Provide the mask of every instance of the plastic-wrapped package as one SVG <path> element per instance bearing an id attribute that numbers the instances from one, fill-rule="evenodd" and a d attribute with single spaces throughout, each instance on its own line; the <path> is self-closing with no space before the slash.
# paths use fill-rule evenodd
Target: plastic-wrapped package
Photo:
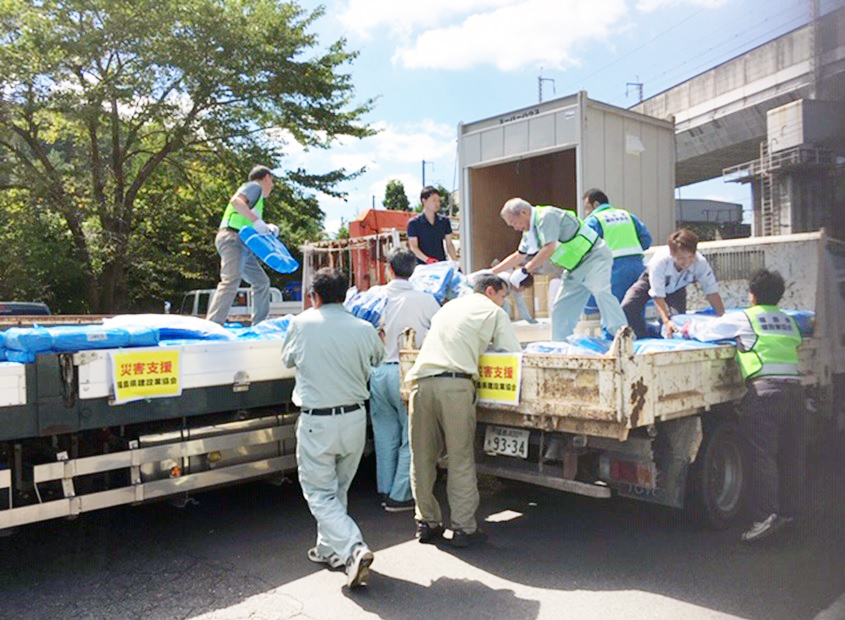
<path id="1" fill-rule="evenodd" d="M 36 362 L 37 354 L 31 351 L 24 351 L 9 349 L 6 352 L 6 360 L 13 362 L 23 363 L 25 364 Z"/>
<path id="2" fill-rule="evenodd" d="M 263 262 L 275 271 L 285 274 L 292 273 L 299 268 L 299 264 L 292 256 L 282 241 L 271 234 L 262 235 L 257 233 L 252 226 L 245 226 L 239 230 L 239 236 L 251 251 Z"/>
<path id="3" fill-rule="evenodd" d="M 795 320 L 800 332 L 803 337 L 812 337 L 815 323 L 815 312 L 807 310 L 782 309 L 783 312 L 791 317 Z"/>
<path id="4" fill-rule="evenodd" d="M 185 339 L 218 340 L 231 340 L 235 338 L 234 334 L 222 326 L 218 324 L 199 317 L 167 314 L 137 314 L 135 315 L 120 315 L 103 320 L 103 326 L 110 327 L 143 326 L 157 330 L 160 340 Z"/>
<path id="5" fill-rule="evenodd" d="M 252 327 L 233 330 L 238 339 L 284 339 L 286 335 L 287 330 L 294 315 L 288 314 L 281 317 L 276 317 L 271 319 L 267 319 Z"/>
<path id="6" fill-rule="evenodd" d="M 567 342 L 547 341 L 533 342 L 527 344 L 524 349 L 525 353 L 556 354 L 579 356 L 588 355 L 598 355 L 595 351 L 578 346 Z"/>
<path id="7" fill-rule="evenodd" d="M 125 329 L 113 327 L 105 327 L 101 325 L 70 325 L 68 326 L 55 326 L 46 328 L 52 338 L 52 345 L 50 350 L 56 352 L 74 352 L 88 349 L 117 348 L 129 346 L 131 340 L 129 332 Z"/>
<path id="8" fill-rule="evenodd" d="M 409 280 L 414 288 L 432 294 L 440 304 L 443 304 L 447 299 L 455 270 L 451 263 L 447 261 L 441 261 L 434 263 L 417 265 Z"/>
<path id="9" fill-rule="evenodd" d="M 635 355 L 640 355 L 670 351 L 689 350 L 718 347 L 720 344 L 701 342 L 692 340 L 652 338 L 645 338 L 634 341 L 634 347 Z"/>
<path id="10" fill-rule="evenodd" d="M 613 341 L 603 339 L 583 336 L 573 334 L 567 337 L 566 341 L 570 344 L 590 352 L 600 354 L 604 354 L 608 352 Z"/>
<path id="11" fill-rule="evenodd" d="M 48 330 L 42 327 L 36 326 L 31 327 L 12 327 L 5 331 L 5 338 L 4 345 L 7 349 L 31 353 L 45 352 L 51 349 L 53 342 L 52 336 Z"/>
<path id="12" fill-rule="evenodd" d="M 344 307 L 355 316 L 369 322 L 376 327 L 380 324 L 381 316 L 387 303 L 387 298 L 380 287 L 374 287 L 369 290 L 357 293 L 344 303 Z"/>

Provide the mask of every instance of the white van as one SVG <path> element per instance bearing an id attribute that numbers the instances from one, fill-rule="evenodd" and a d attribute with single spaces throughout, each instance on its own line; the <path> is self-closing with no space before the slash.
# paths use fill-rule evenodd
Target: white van
<path id="1" fill-rule="evenodd" d="M 201 289 L 188 291 L 184 296 L 178 314 L 205 316 L 215 289 Z M 229 320 L 241 320 L 252 315 L 253 301 L 253 292 L 251 287 L 243 287 L 238 289 L 235 299 L 228 313 Z M 303 301 L 284 301 L 282 293 L 278 288 L 270 287 L 270 307 L 269 316 L 282 316 L 286 314 L 296 314 L 303 309 Z"/>

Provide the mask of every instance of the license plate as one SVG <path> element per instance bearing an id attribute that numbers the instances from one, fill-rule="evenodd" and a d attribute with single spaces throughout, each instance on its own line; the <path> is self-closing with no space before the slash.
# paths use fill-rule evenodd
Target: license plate
<path id="1" fill-rule="evenodd" d="M 514 456 L 525 459 L 528 455 L 528 447 L 530 431 L 496 426 L 486 426 L 483 450 L 486 454 Z"/>

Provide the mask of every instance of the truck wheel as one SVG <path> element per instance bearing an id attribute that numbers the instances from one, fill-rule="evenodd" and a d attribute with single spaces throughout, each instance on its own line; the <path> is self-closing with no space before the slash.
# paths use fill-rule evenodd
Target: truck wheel
<path id="1" fill-rule="evenodd" d="M 737 424 L 732 420 L 725 419 L 715 425 L 705 425 L 703 441 L 695 462 L 691 465 L 688 490 L 690 500 L 688 504 L 695 519 L 701 523 L 715 529 L 722 529 L 728 527 L 740 513 L 746 477 L 743 451 Z"/>

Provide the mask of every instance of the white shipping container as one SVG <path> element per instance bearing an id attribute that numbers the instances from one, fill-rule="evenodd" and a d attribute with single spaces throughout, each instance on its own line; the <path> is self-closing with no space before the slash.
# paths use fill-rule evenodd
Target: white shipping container
<path id="1" fill-rule="evenodd" d="M 505 201 L 517 195 L 532 203 L 574 210 L 583 217 L 582 194 L 592 186 L 603 189 L 614 206 L 628 209 L 643 220 L 658 244 L 674 229 L 675 148 L 673 123 L 653 118 L 592 100 L 583 91 L 570 96 L 538 104 L 491 118 L 459 125 L 458 134 L 461 195 L 462 199 L 460 233 L 464 266 L 471 271 L 490 266 L 492 259 L 505 257 L 516 249 L 520 235 L 506 226 L 498 214 Z"/>

